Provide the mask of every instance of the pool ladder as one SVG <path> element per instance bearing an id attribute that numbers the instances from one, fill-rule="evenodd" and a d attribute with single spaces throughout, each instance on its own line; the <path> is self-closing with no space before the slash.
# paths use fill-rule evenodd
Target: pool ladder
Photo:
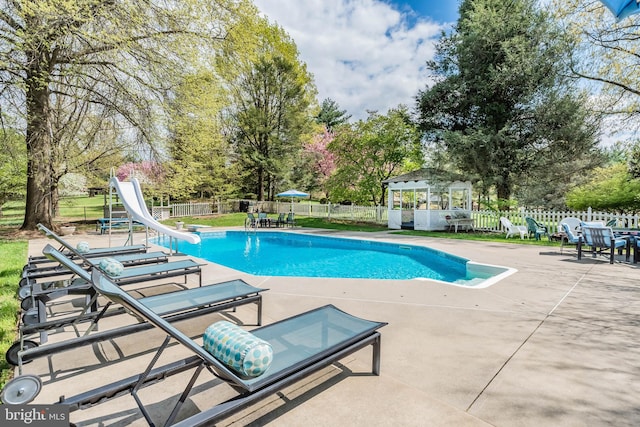
<path id="1" fill-rule="evenodd" d="M 256 220 L 252 220 L 251 218 L 247 217 L 246 219 L 245 217 L 244 227 L 246 232 L 251 232 L 256 233 L 257 231 L 258 221 Z"/>

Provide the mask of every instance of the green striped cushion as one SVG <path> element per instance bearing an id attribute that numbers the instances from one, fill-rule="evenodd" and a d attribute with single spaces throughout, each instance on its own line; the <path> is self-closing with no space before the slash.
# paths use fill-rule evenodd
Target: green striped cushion
<path id="1" fill-rule="evenodd" d="M 247 377 L 256 377 L 264 373 L 268 368 L 273 358 L 273 353 L 271 345 L 267 342 L 242 329 L 238 326 L 227 321 L 219 321 L 209 326 L 205 331 L 203 338 L 203 348 L 228 367 L 242 376 Z"/>

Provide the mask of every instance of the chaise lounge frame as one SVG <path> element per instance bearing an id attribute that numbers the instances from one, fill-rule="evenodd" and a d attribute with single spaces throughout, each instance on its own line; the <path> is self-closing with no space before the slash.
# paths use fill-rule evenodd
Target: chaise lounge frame
<path id="1" fill-rule="evenodd" d="M 109 302 L 99 311 L 87 312 L 86 308 L 76 317 L 52 320 L 20 328 L 19 350 L 17 354 L 17 365 L 22 372 L 22 364 L 42 356 L 55 353 L 153 328 L 151 324 L 143 322 L 97 333 L 91 333 L 100 319 L 125 313 L 124 307 L 108 310 L 113 302 Z M 141 298 L 137 300 L 151 309 L 155 313 L 170 322 L 188 319 L 197 316 L 229 309 L 235 310 L 239 306 L 255 303 L 257 307 L 257 326 L 262 324 L 262 293 L 268 289 L 253 287 L 242 280 L 237 279 L 185 290 Z M 76 333 L 76 338 L 34 348 L 24 349 L 25 338 L 34 333 L 69 326 L 73 327 Z M 45 255 L 65 265 L 82 279 L 91 282 L 91 275 L 49 244 L 43 251 Z M 77 325 L 82 322 L 91 322 L 82 336 L 79 332 Z M 99 294 L 94 292 L 93 303 Z"/>
<path id="2" fill-rule="evenodd" d="M 145 253 L 148 249 L 147 245 L 140 244 L 135 245 L 129 245 L 109 247 L 91 248 L 88 252 L 82 255 L 86 258 L 102 257 L 118 255 L 140 253 Z M 65 249 L 72 247 L 66 240 L 42 224 L 39 223 L 37 226 L 39 230 L 43 232 L 46 237 L 53 239 L 59 244 L 58 250 L 73 260 L 76 257 L 74 253 Z M 49 263 L 52 261 L 45 256 L 30 256 L 27 263 L 27 266 L 35 266 L 42 263 Z"/>
<path id="3" fill-rule="evenodd" d="M 88 407 L 112 397 L 131 394 L 149 425 L 154 425 L 151 415 L 137 394 L 139 389 L 165 378 L 189 370 L 195 370 L 164 425 L 172 425 L 199 375 L 205 369 L 238 391 L 239 395 L 185 419 L 174 425 L 191 427 L 210 424 L 227 417 L 254 403 L 367 346 L 372 345 L 372 374 L 379 375 L 380 363 L 381 335 L 377 330 L 387 324 L 383 322 L 373 322 L 358 318 L 329 305 L 253 330 L 253 334 L 272 343 L 274 350 L 274 363 L 262 376 L 251 379 L 243 379 L 225 366 L 190 338 L 126 293 L 95 268 L 92 272 L 93 284 L 97 291 L 107 298 L 124 306 L 133 314 L 146 320 L 166 333 L 166 337 L 153 359 L 142 373 L 73 397 L 61 397 L 59 403 L 67 405 L 71 411 Z M 191 357 L 156 368 L 155 364 L 171 340 L 175 340 L 195 354 Z M 307 347 L 304 353 L 295 350 L 304 343 L 320 344 L 319 348 Z M 290 364 L 285 361 L 294 356 L 296 361 Z"/>
<path id="4" fill-rule="evenodd" d="M 19 328 L 21 336 L 39 332 L 40 344 L 48 341 L 48 331 L 57 327 L 62 324 L 75 326 L 76 322 L 87 321 L 87 316 L 98 319 L 104 315 L 104 309 L 98 314 L 97 295 L 90 282 L 90 276 L 87 271 L 48 244 L 42 252 L 49 257 L 55 250 L 65 261 L 60 263 L 72 277 L 65 280 L 40 283 L 42 282 L 29 281 L 22 283 L 19 292 L 20 296 L 31 299 L 30 307 L 26 310 Z M 199 286 L 202 286 L 201 264 L 189 259 L 142 266 L 134 266 L 126 268 L 122 274 L 112 279 L 120 286 L 130 285 L 148 281 L 153 281 L 176 277 L 183 277 L 186 284 L 188 274 L 198 274 Z M 70 319 L 48 322 L 46 306 L 51 301 L 71 294 L 80 295 L 85 295 L 85 303 L 79 315 Z M 81 254 L 70 248 L 76 256 L 84 260 Z"/>

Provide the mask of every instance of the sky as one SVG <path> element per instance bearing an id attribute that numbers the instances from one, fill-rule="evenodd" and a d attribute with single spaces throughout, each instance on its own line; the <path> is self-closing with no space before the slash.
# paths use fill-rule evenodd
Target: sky
<path id="1" fill-rule="evenodd" d="M 318 93 L 318 102 L 330 97 L 355 120 L 366 118 L 372 109 L 383 114 L 402 103 L 413 110 L 418 91 L 427 87 L 429 81 L 425 65 L 434 55 L 434 42 L 439 38 L 441 31 L 450 28 L 458 19 L 458 0 L 421 0 L 407 1 L 375 0 L 254 0 L 255 5 L 273 23 L 279 24 L 295 41 L 302 61 L 307 64 L 308 71 L 313 74 Z"/>

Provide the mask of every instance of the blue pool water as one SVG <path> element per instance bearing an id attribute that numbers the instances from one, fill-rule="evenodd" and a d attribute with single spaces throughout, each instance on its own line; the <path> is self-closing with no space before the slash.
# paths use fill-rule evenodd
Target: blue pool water
<path id="1" fill-rule="evenodd" d="M 503 269 L 469 267 L 469 260 L 425 247 L 350 239 L 280 232 L 262 232 L 226 231 L 226 232 L 201 233 L 202 243 L 197 245 L 180 242 L 179 250 L 184 253 L 254 275 L 276 276 L 385 279 L 429 279 L 474 286 L 485 279 L 500 273 Z M 154 243 L 168 247 L 168 239 L 161 238 Z"/>

